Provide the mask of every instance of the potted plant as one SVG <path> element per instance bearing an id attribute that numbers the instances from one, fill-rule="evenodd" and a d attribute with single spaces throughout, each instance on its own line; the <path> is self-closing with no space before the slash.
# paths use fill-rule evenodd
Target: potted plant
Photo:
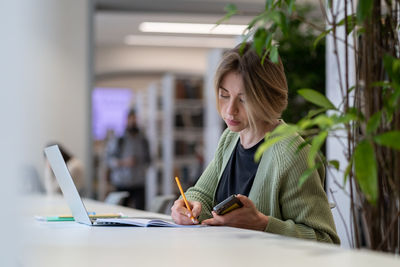
<path id="1" fill-rule="evenodd" d="M 308 88 L 299 89 L 297 93 L 318 107 L 294 124 L 281 125 L 268 135 L 256 154 L 257 158 L 275 142 L 292 135 L 293 132 L 299 132 L 307 141 L 296 149 L 301 150 L 306 143 L 311 145 L 308 161 L 309 168 L 301 176 L 299 186 L 307 179 L 310 173 L 319 167 L 315 162 L 315 158 L 328 137 L 345 139 L 345 148 L 343 152 L 347 162 L 344 167 L 335 159 L 324 159 L 328 170 L 333 169 L 340 173 L 343 180 L 336 183 L 341 184 L 348 182 L 349 186 L 348 194 L 350 199 L 352 220 L 351 235 L 357 248 L 364 246 L 374 250 L 386 251 L 399 254 L 400 246 L 400 63 L 399 55 L 400 51 L 399 35 L 400 0 L 337 0 L 319 1 L 321 13 L 326 22 L 325 27 L 318 26 L 297 12 L 296 0 L 266 0 L 265 9 L 250 22 L 244 39 L 253 38 L 253 47 L 264 61 L 266 57 L 275 62 L 279 59 L 279 37 L 291 35 L 288 29 L 289 22 L 294 19 L 303 21 L 304 25 L 320 32 L 314 43 L 316 44 L 326 37 L 331 38 L 339 77 L 337 88 L 342 98 L 341 103 L 335 105 L 326 97 L 316 90 Z M 234 5 L 227 5 L 227 13 L 223 20 L 239 12 Z M 343 54 L 339 54 L 339 46 L 343 46 Z"/>

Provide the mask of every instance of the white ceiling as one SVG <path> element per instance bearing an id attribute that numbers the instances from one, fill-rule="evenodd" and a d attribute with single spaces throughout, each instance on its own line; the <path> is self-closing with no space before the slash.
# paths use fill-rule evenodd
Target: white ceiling
<path id="1" fill-rule="evenodd" d="M 144 21 L 163 22 L 180 22 L 203 23 L 215 23 L 225 15 L 224 7 L 231 3 L 236 5 L 240 13 L 232 17 L 229 21 L 223 23 L 236 24 L 248 24 L 254 16 L 263 11 L 266 0 L 97 0 L 95 3 L 95 42 L 96 46 L 124 45 L 124 40 L 127 35 L 144 36 L 148 39 L 148 36 L 167 36 L 189 37 L 194 35 L 149 34 L 141 33 L 138 29 L 139 24 Z M 181 44 L 178 37 L 175 42 L 174 38 L 169 38 L 167 47 Z M 144 46 L 155 44 L 163 46 L 163 41 L 152 40 L 154 41 L 144 41 Z M 214 36 L 212 37 L 230 39 L 232 43 L 235 43 L 237 37 L 231 36 Z M 318 0 L 297 0 L 297 3 L 306 2 L 313 2 L 317 4 Z M 204 47 L 208 47 L 206 41 L 198 41 L 192 40 L 200 45 L 204 43 Z M 229 43 L 228 47 L 232 46 Z"/>
<path id="2" fill-rule="evenodd" d="M 201 23 L 215 23 L 225 15 L 224 7 L 229 3 L 236 4 L 241 13 L 231 18 L 228 22 L 223 22 L 230 24 L 248 24 L 255 14 L 259 13 L 264 7 L 265 0 L 211 0 L 153 0 L 149 1 L 137 0 L 97 0 L 95 19 L 95 42 L 96 46 L 123 45 L 124 40 L 127 35 L 144 36 L 179 36 L 192 37 L 196 35 L 160 34 L 148 34 L 140 32 L 138 29 L 139 24 L 144 21 L 161 22 L 178 22 Z M 233 44 L 235 41 L 236 36 L 211 36 L 215 38 L 232 39 Z M 174 38 L 169 38 L 170 45 L 174 44 Z M 176 40 L 176 45 L 179 45 L 179 39 Z M 199 44 L 208 42 L 197 42 Z"/>
<path id="3" fill-rule="evenodd" d="M 189 14 L 187 13 L 196 14 L 224 14 L 224 7 L 228 4 L 232 3 L 236 5 L 241 12 L 250 15 L 258 14 L 263 8 L 265 4 L 265 0 L 146 0 L 96 0 L 96 9 L 102 11 L 104 10 L 109 11 L 124 11 L 150 13 L 180 13 Z"/>
<path id="4" fill-rule="evenodd" d="M 148 13 L 124 13 L 106 12 L 102 11 L 95 14 L 95 41 L 96 45 L 122 45 L 125 37 L 129 35 L 144 36 L 182 36 L 189 37 L 200 36 L 192 34 L 188 35 L 170 34 L 143 33 L 138 30 L 139 23 L 146 21 L 157 22 L 178 22 L 201 23 L 215 23 L 223 16 L 213 15 L 195 15 L 197 16 L 176 13 L 172 14 Z M 252 17 L 236 16 L 229 21 L 229 24 L 248 24 Z M 220 38 L 226 39 L 229 38 L 234 39 L 234 36 L 207 36 L 205 37 Z"/>
<path id="5" fill-rule="evenodd" d="M 224 7 L 229 3 L 235 3 L 240 13 L 234 16 L 226 23 L 235 24 L 248 24 L 252 18 L 264 10 L 265 0 L 97 0 L 95 4 L 95 19 L 94 23 L 96 52 L 95 53 L 95 73 L 99 75 L 113 73 L 139 73 L 140 75 L 144 72 L 149 73 L 171 71 L 205 73 L 207 66 L 207 54 L 210 48 L 233 47 L 238 41 L 238 36 L 211 36 L 223 41 L 225 46 L 218 46 L 216 40 L 211 40 L 209 35 L 204 36 L 185 34 L 167 34 L 143 33 L 138 30 L 139 23 L 146 21 L 163 22 L 216 23 L 225 15 Z M 127 35 L 134 35 L 137 40 L 141 40 L 140 44 L 126 46 L 124 42 Z M 190 39 L 193 46 L 184 46 L 183 42 Z M 320 0 L 298 0 L 296 2 L 317 2 Z M 210 38 L 206 40 L 197 38 Z"/>

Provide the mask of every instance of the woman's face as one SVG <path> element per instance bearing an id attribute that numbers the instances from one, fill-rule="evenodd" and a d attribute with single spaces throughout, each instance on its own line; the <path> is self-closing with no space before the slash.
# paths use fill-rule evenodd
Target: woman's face
<path id="1" fill-rule="evenodd" d="M 249 128 L 249 124 L 247 112 L 245 108 L 245 93 L 243 84 L 243 80 L 241 75 L 235 72 L 230 72 L 225 75 L 222 81 L 218 90 L 218 99 L 220 110 L 221 115 L 227 126 L 231 131 L 236 132 L 240 132 L 244 130 Z"/>

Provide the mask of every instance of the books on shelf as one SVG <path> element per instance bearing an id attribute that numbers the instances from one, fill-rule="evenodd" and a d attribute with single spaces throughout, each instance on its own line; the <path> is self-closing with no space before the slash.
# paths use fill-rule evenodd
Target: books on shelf
<path id="1" fill-rule="evenodd" d="M 175 113 L 175 127 L 184 127 L 188 128 L 197 127 L 200 132 L 202 132 L 203 122 L 203 110 L 200 110 L 196 112 L 180 111 Z"/>
<path id="2" fill-rule="evenodd" d="M 149 129 L 154 140 L 151 144 L 154 158 L 152 166 L 155 170 L 151 174 L 152 187 L 151 194 L 168 194 L 175 193 L 176 188 L 171 181 L 171 177 L 178 175 L 181 179 L 185 187 L 194 184 L 204 167 L 203 156 L 204 153 L 203 148 L 205 118 L 204 83 L 204 77 L 201 75 L 178 73 L 166 73 L 158 87 L 149 87 L 150 98 L 152 105 L 157 111 L 152 113 L 153 117 L 149 119 Z"/>
<path id="3" fill-rule="evenodd" d="M 176 99 L 201 99 L 203 96 L 203 83 L 202 79 L 198 79 L 182 78 L 184 79 L 177 78 L 175 82 L 175 95 Z"/>

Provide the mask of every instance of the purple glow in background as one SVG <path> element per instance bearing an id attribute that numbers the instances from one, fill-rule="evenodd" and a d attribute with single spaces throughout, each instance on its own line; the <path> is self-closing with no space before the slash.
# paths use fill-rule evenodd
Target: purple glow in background
<path id="1" fill-rule="evenodd" d="M 125 130 L 126 118 L 128 112 L 132 105 L 133 93 L 131 89 L 101 88 L 95 88 L 92 93 L 92 101 L 93 115 L 92 126 L 93 136 L 95 140 L 103 140 L 106 136 L 108 130 L 113 130 L 116 136 L 121 136 Z"/>

